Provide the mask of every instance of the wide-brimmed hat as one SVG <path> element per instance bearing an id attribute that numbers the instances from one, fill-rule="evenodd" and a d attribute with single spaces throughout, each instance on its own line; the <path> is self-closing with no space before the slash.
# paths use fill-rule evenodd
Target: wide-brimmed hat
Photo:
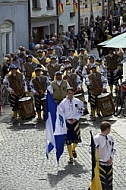
<path id="1" fill-rule="evenodd" d="M 71 49 L 73 48 L 67 50 L 69 51 L 70 53 L 70 51 L 75 52 L 75 49 Z"/>
<path id="2" fill-rule="evenodd" d="M 52 60 L 53 59 L 57 59 L 57 57 L 55 56 L 51 56 L 50 59 Z"/>
<path id="3" fill-rule="evenodd" d="M 42 66 L 39 62 L 35 67 L 35 71 L 42 71 Z"/>
<path id="4" fill-rule="evenodd" d="M 61 71 L 57 71 L 56 73 L 55 71 L 55 76 L 60 75 L 62 75 L 62 72 Z"/>
<path id="5" fill-rule="evenodd" d="M 63 62 L 67 62 L 71 63 L 72 62 L 68 59 L 64 59 L 66 60 Z"/>
<path id="6" fill-rule="evenodd" d="M 96 56 L 94 54 L 90 54 L 88 57 L 90 60 L 90 58 L 94 58 L 95 60 Z"/>
<path id="7" fill-rule="evenodd" d="M 16 69 L 20 68 L 17 66 L 19 65 L 12 64 L 9 66 L 9 70 Z"/>
<path id="8" fill-rule="evenodd" d="M 96 61 L 103 61 L 103 59 L 99 57 L 99 58 L 96 59 Z"/>

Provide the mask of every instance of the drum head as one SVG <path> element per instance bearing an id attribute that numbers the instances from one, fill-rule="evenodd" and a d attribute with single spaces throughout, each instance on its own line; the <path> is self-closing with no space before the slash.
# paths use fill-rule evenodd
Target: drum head
<path id="1" fill-rule="evenodd" d="M 98 99 L 103 98 L 109 96 L 109 93 L 103 93 L 97 97 L 100 98 Z"/>
<path id="2" fill-rule="evenodd" d="M 75 94 L 74 97 L 77 98 L 83 96 L 83 93 L 78 93 L 80 94 Z"/>
<path id="3" fill-rule="evenodd" d="M 31 99 L 31 97 L 24 97 L 20 99 L 19 98 L 19 102 L 23 102 L 27 101 Z"/>
<path id="4" fill-rule="evenodd" d="M 45 101 L 46 99 L 46 97 L 44 97 L 40 99 L 42 100 L 40 101 Z"/>

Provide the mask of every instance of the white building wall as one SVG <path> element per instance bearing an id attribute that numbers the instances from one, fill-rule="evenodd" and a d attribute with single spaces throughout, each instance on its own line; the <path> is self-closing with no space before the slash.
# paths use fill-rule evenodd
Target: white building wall
<path id="1" fill-rule="evenodd" d="M 68 31 L 68 27 L 71 26 L 75 26 L 75 34 L 79 33 L 78 32 L 78 3 L 77 6 L 77 11 L 75 12 L 75 16 L 71 18 L 70 16 L 70 12 L 74 12 L 73 9 L 73 0 L 69 0 L 70 4 L 71 5 L 66 5 L 66 0 L 62 0 L 63 5 L 64 9 L 64 12 L 63 13 L 59 15 L 59 25 L 63 25 L 63 31 Z M 77 0 L 75 1 L 78 2 Z"/>

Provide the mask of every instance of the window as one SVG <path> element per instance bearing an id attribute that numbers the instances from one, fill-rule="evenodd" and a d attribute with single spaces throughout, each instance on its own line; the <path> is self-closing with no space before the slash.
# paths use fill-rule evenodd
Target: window
<path id="1" fill-rule="evenodd" d="M 66 5 L 70 5 L 70 0 L 66 0 Z"/>
<path id="2" fill-rule="evenodd" d="M 86 17 L 85 20 L 85 26 L 88 26 L 88 17 Z"/>
<path id="3" fill-rule="evenodd" d="M 47 0 L 47 8 L 53 8 L 53 4 L 52 0 Z"/>
<path id="4" fill-rule="evenodd" d="M 35 8 L 40 8 L 40 1 L 38 0 L 32 0 L 32 7 Z"/>

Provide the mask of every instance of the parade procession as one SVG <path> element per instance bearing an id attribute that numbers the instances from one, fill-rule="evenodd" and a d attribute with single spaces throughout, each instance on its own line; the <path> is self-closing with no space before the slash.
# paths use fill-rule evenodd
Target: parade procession
<path id="1" fill-rule="evenodd" d="M 15 1 L 10 0 L 6 2 L 0 0 L 0 106 L 0 150 L 1 154 L 0 161 L 0 190 L 105 190 L 126 190 L 126 166 L 125 162 L 126 146 L 126 36 L 126 15 L 125 11 L 126 1 L 101 1 L 87 0 L 62 0 L 42 1 L 38 0 L 32 1 L 31 0 Z"/>

